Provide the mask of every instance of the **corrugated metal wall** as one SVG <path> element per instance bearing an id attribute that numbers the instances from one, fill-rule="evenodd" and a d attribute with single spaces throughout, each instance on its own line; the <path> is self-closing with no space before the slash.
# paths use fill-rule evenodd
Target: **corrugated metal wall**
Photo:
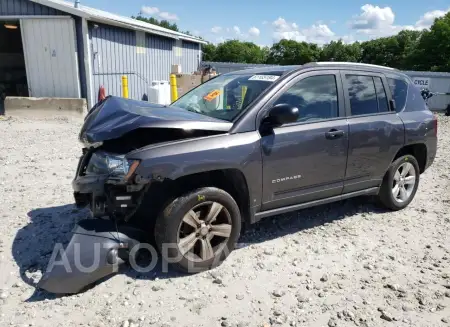
<path id="1" fill-rule="evenodd" d="M 429 88 L 431 92 L 441 93 L 437 94 L 428 100 L 428 104 L 431 109 L 436 110 L 445 110 L 450 103 L 450 73 L 440 72 L 431 72 L 405 71 L 405 73 L 412 78 L 430 78 L 430 86 Z"/>
<path id="2" fill-rule="evenodd" d="M 201 60 L 200 55 L 200 49 L 199 44 L 191 42 L 183 41 L 182 46 L 182 51 L 181 64 L 183 72 L 184 73 L 191 73 L 197 70 L 199 66 Z"/>
<path id="3" fill-rule="evenodd" d="M 57 10 L 26 0 L 0 0 L 0 16 L 5 15 L 11 16 L 24 15 L 66 15 L 68 14 Z"/>
<path id="4" fill-rule="evenodd" d="M 189 73 L 197 69 L 200 51 L 197 43 L 183 42 L 179 48 L 179 41 L 152 34 L 148 34 L 106 25 L 89 23 L 89 31 L 92 47 L 92 57 L 94 79 L 93 84 L 94 92 L 98 92 L 99 86 L 104 85 L 107 94 L 121 96 L 121 75 L 128 75 L 130 97 L 134 99 L 142 99 L 143 95 L 148 93 L 148 85 L 155 80 L 169 80 L 172 64 L 181 64 L 183 71 Z"/>

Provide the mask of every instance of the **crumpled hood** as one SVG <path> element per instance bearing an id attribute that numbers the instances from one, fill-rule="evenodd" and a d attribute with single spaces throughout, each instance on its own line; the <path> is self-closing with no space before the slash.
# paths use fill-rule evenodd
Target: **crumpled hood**
<path id="1" fill-rule="evenodd" d="M 232 123 L 192 112 L 176 107 L 164 106 L 142 101 L 131 100 L 113 96 L 109 96 L 101 103 L 92 108 L 88 115 L 87 115 L 79 136 L 80 141 L 86 144 L 90 144 L 118 138 L 129 132 L 139 128 L 174 128 L 192 130 L 228 131 L 231 127 Z"/>

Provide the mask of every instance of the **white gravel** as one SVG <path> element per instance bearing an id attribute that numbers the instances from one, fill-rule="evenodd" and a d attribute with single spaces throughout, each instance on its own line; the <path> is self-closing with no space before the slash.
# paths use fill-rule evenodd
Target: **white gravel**
<path id="1" fill-rule="evenodd" d="M 87 216 L 87 211 L 74 209 L 71 187 L 71 182 L 80 152 L 77 135 L 82 122 L 73 118 L 43 119 L 13 118 L 0 120 L 0 220 L 0 326 L 234 326 L 442 326 L 450 324 L 450 220 L 449 211 L 450 118 L 439 116 L 439 154 L 432 167 L 423 175 L 416 198 L 408 208 L 399 212 L 387 212 L 374 206 L 364 197 L 267 219 L 253 227 L 241 238 L 242 242 L 222 266 L 212 271 L 190 276 L 154 272 L 142 275 L 126 270 L 81 294 L 57 298 L 43 292 L 36 292 L 34 285 L 40 278 L 40 270 L 45 268 L 55 242 L 67 240 L 76 221 Z"/>

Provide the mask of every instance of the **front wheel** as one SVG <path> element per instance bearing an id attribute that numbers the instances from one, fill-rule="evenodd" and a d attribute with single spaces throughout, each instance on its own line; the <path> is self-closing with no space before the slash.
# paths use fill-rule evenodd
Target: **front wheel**
<path id="1" fill-rule="evenodd" d="M 156 243 L 163 257 L 177 269 L 189 273 L 204 271 L 220 265 L 234 248 L 240 234 L 241 226 L 241 217 L 239 208 L 234 199 L 226 192 L 220 189 L 211 187 L 204 187 L 196 190 L 175 199 L 164 209 L 157 219 L 154 232 Z"/>
<path id="2" fill-rule="evenodd" d="M 414 156 L 410 155 L 405 155 L 395 160 L 390 166 L 381 186 L 379 194 L 379 200 L 383 205 L 392 210 L 400 210 L 406 207 L 413 199 L 416 193 L 419 184 L 420 174 L 418 163 Z"/>

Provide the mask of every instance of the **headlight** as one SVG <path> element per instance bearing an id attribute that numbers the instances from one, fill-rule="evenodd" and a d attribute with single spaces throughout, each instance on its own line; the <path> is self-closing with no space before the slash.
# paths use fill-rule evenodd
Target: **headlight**
<path id="1" fill-rule="evenodd" d="M 124 155 L 117 155 L 104 152 L 98 151 L 93 153 L 89 162 L 86 169 L 86 174 L 106 174 L 114 176 L 126 176 L 129 172 L 130 168 L 135 161 L 133 160 L 127 160 Z"/>

